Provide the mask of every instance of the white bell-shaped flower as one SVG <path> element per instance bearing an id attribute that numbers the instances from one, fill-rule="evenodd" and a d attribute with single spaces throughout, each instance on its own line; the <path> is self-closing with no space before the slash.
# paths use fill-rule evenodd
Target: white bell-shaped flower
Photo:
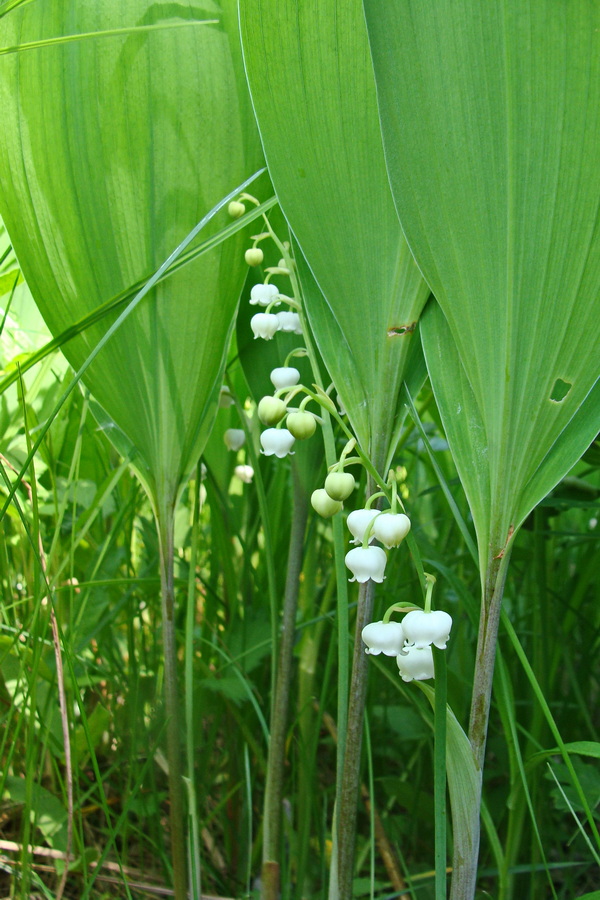
<path id="1" fill-rule="evenodd" d="M 403 620 L 403 626 L 406 639 L 410 644 L 414 644 L 417 649 L 425 648 L 433 644 L 440 649 L 445 649 L 452 624 L 452 617 L 444 611 L 440 610 L 426 612 L 422 610 L 413 610 L 406 615 Z"/>
<path id="2" fill-rule="evenodd" d="M 263 449 L 263 453 L 268 456 L 275 455 L 280 458 L 287 456 L 290 452 L 295 440 L 292 434 L 286 428 L 268 428 L 260 434 L 260 442 Z"/>
<path id="3" fill-rule="evenodd" d="M 257 284 L 252 287 L 249 301 L 251 305 L 258 305 L 266 307 L 279 296 L 279 290 L 274 284 L 270 283 L 266 284 Z"/>
<path id="4" fill-rule="evenodd" d="M 397 655 L 396 659 L 400 675 L 405 682 L 409 682 L 413 680 L 426 680 L 434 677 L 434 667 L 432 650 L 430 646 L 420 649 L 415 646 L 408 646 L 401 653 Z"/>
<path id="5" fill-rule="evenodd" d="M 290 388 L 298 384 L 300 377 L 300 372 L 294 367 L 284 366 L 286 367 L 278 367 L 272 370 L 270 377 L 271 381 L 276 389 L 281 389 Z"/>
<path id="6" fill-rule="evenodd" d="M 251 465 L 239 465 L 235 467 L 234 472 L 235 476 L 240 479 L 244 483 L 248 484 L 252 481 L 254 474 L 254 470 Z"/>
<path id="7" fill-rule="evenodd" d="M 348 580 L 363 583 L 370 579 L 381 584 L 385 577 L 384 572 L 387 559 L 385 552 L 382 548 L 376 547 L 358 547 L 349 551 L 345 557 L 345 563 L 352 573 L 354 577 Z"/>
<path id="8" fill-rule="evenodd" d="M 233 451 L 239 450 L 245 442 L 245 432 L 241 429 L 230 428 L 225 431 L 223 437 L 224 442 L 228 450 Z"/>
<path id="9" fill-rule="evenodd" d="M 279 322 L 279 330 L 283 332 L 298 334 L 302 334 L 301 320 L 298 314 L 292 311 L 283 311 L 276 314 Z"/>
<path id="10" fill-rule="evenodd" d="M 351 543 L 356 544 L 362 544 L 366 530 L 371 521 L 378 515 L 378 509 L 358 509 L 351 512 L 348 516 L 347 521 L 347 525 L 354 539 Z M 369 544 L 375 539 L 375 535 L 371 532 Z"/>
<path id="11" fill-rule="evenodd" d="M 257 313 L 251 318 L 250 323 L 255 338 L 262 338 L 266 340 L 271 340 L 279 329 L 279 321 L 276 314 L 268 313 Z"/>
<path id="12" fill-rule="evenodd" d="M 397 656 L 402 652 L 404 644 L 404 634 L 402 624 L 393 620 L 386 623 L 382 621 L 377 621 L 369 624 L 363 628 L 361 636 L 363 641 L 366 645 L 366 653 L 374 655 L 378 655 L 382 653 L 387 656 Z"/>
<path id="13" fill-rule="evenodd" d="M 411 526 L 410 519 L 404 513 L 395 514 L 388 512 L 384 512 L 379 515 L 373 525 L 373 533 L 377 539 L 387 548 L 397 547 L 404 539 L 410 530 Z"/>

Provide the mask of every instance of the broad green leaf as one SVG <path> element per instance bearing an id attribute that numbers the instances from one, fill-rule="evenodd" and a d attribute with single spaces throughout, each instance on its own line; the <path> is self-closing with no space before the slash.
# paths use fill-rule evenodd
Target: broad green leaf
<path id="1" fill-rule="evenodd" d="M 600 9 L 586 0 L 540 0 L 536 3 L 502 0 L 482 4 L 474 0 L 440 0 L 434 4 L 397 0 L 385 4 L 364 0 L 376 80 L 387 165 L 400 221 L 413 253 L 441 308 L 424 316 L 422 341 L 445 428 L 470 502 L 482 553 L 496 555 L 531 510 L 580 457 L 600 426 L 597 395 L 591 393 L 599 375 L 600 236 L 598 214 L 600 194 L 600 56 L 597 45 Z"/>
<path id="2" fill-rule="evenodd" d="M 429 293 L 411 257 L 399 227 L 389 189 L 378 125 L 375 91 L 360 0 L 342 0 L 324 3 L 316 0 L 240 0 L 240 18 L 246 70 L 269 169 L 280 203 L 308 265 L 299 267 L 307 302 L 307 311 L 317 344 L 362 447 L 383 468 L 391 440 L 399 395 L 415 325 Z"/>
<path id="3" fill-rule="evenodd" d="M 122 309 L 128 301 L 133 300 L 138 292 L 148 283 L 148 276 L 144 278 L 120 292 L 117 296 L 106 301 L 97 308 L 88 313 L 81 319 L 34 352 L 20 357 L 19 366 L 21 372 L 25 372 L 86 329 L 96 322 L 100 321 L 114 311 Z M 162 275 L 159 281 L 169 278 L 172 273 L 218 245 L 241 229 L 272 207 L 276 202 L 276 198 L 272 197 L 257 208 L 253 207 L 240 219 L 230 222 L 209 238 L 196 245 L 195 241 L 193 248 L 182 253 Z M 0 394 L 4 392 L 8 386 L 19 379 L 14 359 L 7 368 L 8 374 L 0 380 Z"/>
<path id="4" fill-rule="evenodd" d="M 51 4 L 37 3 L 15 10 L 0 20 L 0 49 L 94 31 L 100 35 L 0 55 L 0 98 L 4 122 L 0 139 L 0 169 L 11 174 L 0 187 L 0 210 L 29 286 L 54 336 L 155 271 L 198 222 L 224 196 L 260 166 L 260 151 L 241 66 L 234 1 L 153 4 L 145 0 L 84 4 L 61 0 Z M 151 291 L 93 362 L 84 379 L 91 392 L 138 452 L 135 462 L 155 499 L 169 504 L 197 459 L 213 420 L 229 336 L 245 274 L 243 234 L 238 234 L 176 272 Z M 66 357 L 78 369 L 115 318 L 115 314 L 90 326 L 65 346 Z M 223 211 L 201 235 L 202 241 L 229 223 Z"/>

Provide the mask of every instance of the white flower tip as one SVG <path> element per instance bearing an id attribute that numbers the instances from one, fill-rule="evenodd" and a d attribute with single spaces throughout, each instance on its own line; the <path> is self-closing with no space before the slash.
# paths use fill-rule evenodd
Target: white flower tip
<path id="1" fill-rule="evenodd" d="M 353 511 L 348 515 L 347 522 L 347 526 L 354 538 L 350 543 L 355 544 L 362 544 L 366 530 L 369 524 L 378 514 L 378 510 L 374 509 L 358 509 Z M 371 533 L 369 543 L 375 540 L 375 535 Z"/>
<path id="2" fill-rule="evenodd" d="M 266 307 L 278 297 L 279 293 L 278 288 L 273 284 L 269 283 L 267 284 L 257 284 L 252 287 L 249 301 L 251 305 L 258 305 Z"/>
<path id="3" fill-rule="evenodd" d="M 255 338 L 262 338 L 266 340 L 272 339 L 279 327 L 279 323 L 276 315 L 271 313 L 257 313 L 252 317 L 250 322 L 251 328 L 254 334 Z"/>
<path id="4" fill-rule="evenodd" d="M 434 668 L 433 657 L 431 647 L 427 647 L 420 649 L 414 646 L 409 646 L 404 648 L 396 658 L 399 671 L 403 681 L 408 682 L 415 680 L 425 680 L 434 678 Z"/>
<path id="5" fill-rule="evenodd" d="M 274 455 L 279 458 L 283 458 L 288 455 L 292 455 L 291 450 L 295 440 L 292 434 L 286 428 L 269 428 L 261 433 L 260 438 L 263 453 L 268 456 Z"/>
<path id="6" fill-rule="evenodd" d="M 411 526 L 410 520 L 404 513 L 394 514 L 389 512 L 378 515 L 373 524 L 373 533 L 377 539 L 389 549 L 396 547 L 402 542 L 410 530 Z"/>
<path id="7" fill-rule="evenodd" d="M 401 653 L 404 643 L 404 635 L 401 623 L 393 621 L 387 622 L 380 621 L 371 623 L 364 627 L 361 633 L 361 637 L 363 641 L 367 646 L 367 651 L 373 655 L 378 655 L 383 653 L 387 656 L 396 656 Z"/>
<path id="8" fill-rule="evenodd" d="M 382 548 L 376 547 L 358 547 L 349 551 L 345 557 L 345 564 L 353 574 L 353 578 L 349 579 L 351 581 L 357 581 L 363 583 L 370 579 L 380 584 L 385 578 L 384 571 L 387 560 L 385 552 Z"/>
<path id="9" fill-rule="evenodd" d="M 272 370 L 270 377 L 271 381 L 276 389 L 288 388 L 297 385 L 300 379 L 300 371 L 294 367 L 285 367 L 278 367 Z"/>
<path id="10" fill-rule="evenodd" d="M 440 649 L 446 649 L 447 643 L 452 625 L 452 618 L 447 612 L 440 610 L 428 612 L 421 610 L 413 610 L 406 615 L 403 622 L 406 640 L 417 649 L 429 648 L 432 643 Z"/>

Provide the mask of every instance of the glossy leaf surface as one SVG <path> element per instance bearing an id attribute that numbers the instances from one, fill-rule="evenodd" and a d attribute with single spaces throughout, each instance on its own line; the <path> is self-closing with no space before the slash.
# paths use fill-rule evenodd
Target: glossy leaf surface
<path id="1" fill-rule="evenodd" d="M 598 222 L 600 184 L 600 9 L 584 0 L 525 3 L 508 0 L 423 3 L 395 0 L 385 4 L 364 0 L 376 77 L 387 164 L 400 221 L 412 250 L 441 307 L 423 318 L 423 340 L 433 385 L 456 462 L 469 497 L 480 543 L 497 554 L 530 510 L 559 481 L 584 451 L 600 426 L 596 403 L 590 394 L 599 374 L 600 232 Z"/>

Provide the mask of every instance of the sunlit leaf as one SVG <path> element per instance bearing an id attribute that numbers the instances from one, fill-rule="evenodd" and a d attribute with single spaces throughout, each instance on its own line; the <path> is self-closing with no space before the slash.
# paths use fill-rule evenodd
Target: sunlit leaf
<path id="1" fill-rule="evenodd" d="M 0 298 L 6 294 L 11 292 L 24 280 L 19 270 L 12 270 L 0 276 Z"/>
<path id="2" fill-rule="evenodd" d="M 154 272 L 214 204 L 260 166 L 260 151 L 242 73 L 234 3 L 153 4 L 143 0 L 97 4 L 58 3 L 25 5 L 0 21 L 0 49 L 62 36 L 122 29 L 128 33 L 59 43 L 0 57 L 0 94 L 3 113 L 0 168 L 12 177 L 1 181 L 0 208 L 24 274 L 53 335 L 62 333 L 99 306 Z M 245 274 L 243 235 L 238 234 L 180 270 L 152 290 L 98 356 L 86 374 L 87 387 L 138 451 L 141 468 L 148 471 L 150 492 L 169 503 L 196 460 L 212 422 L 228 340 Z M 71 340 L 64 351 L 74 368 L 80 366 L 114 319 L 114 313 Z M 229 223 L 224 211 L 210 225 L 205 239 Z M 198 24 L 218 17 L 220 25 Z"/>

